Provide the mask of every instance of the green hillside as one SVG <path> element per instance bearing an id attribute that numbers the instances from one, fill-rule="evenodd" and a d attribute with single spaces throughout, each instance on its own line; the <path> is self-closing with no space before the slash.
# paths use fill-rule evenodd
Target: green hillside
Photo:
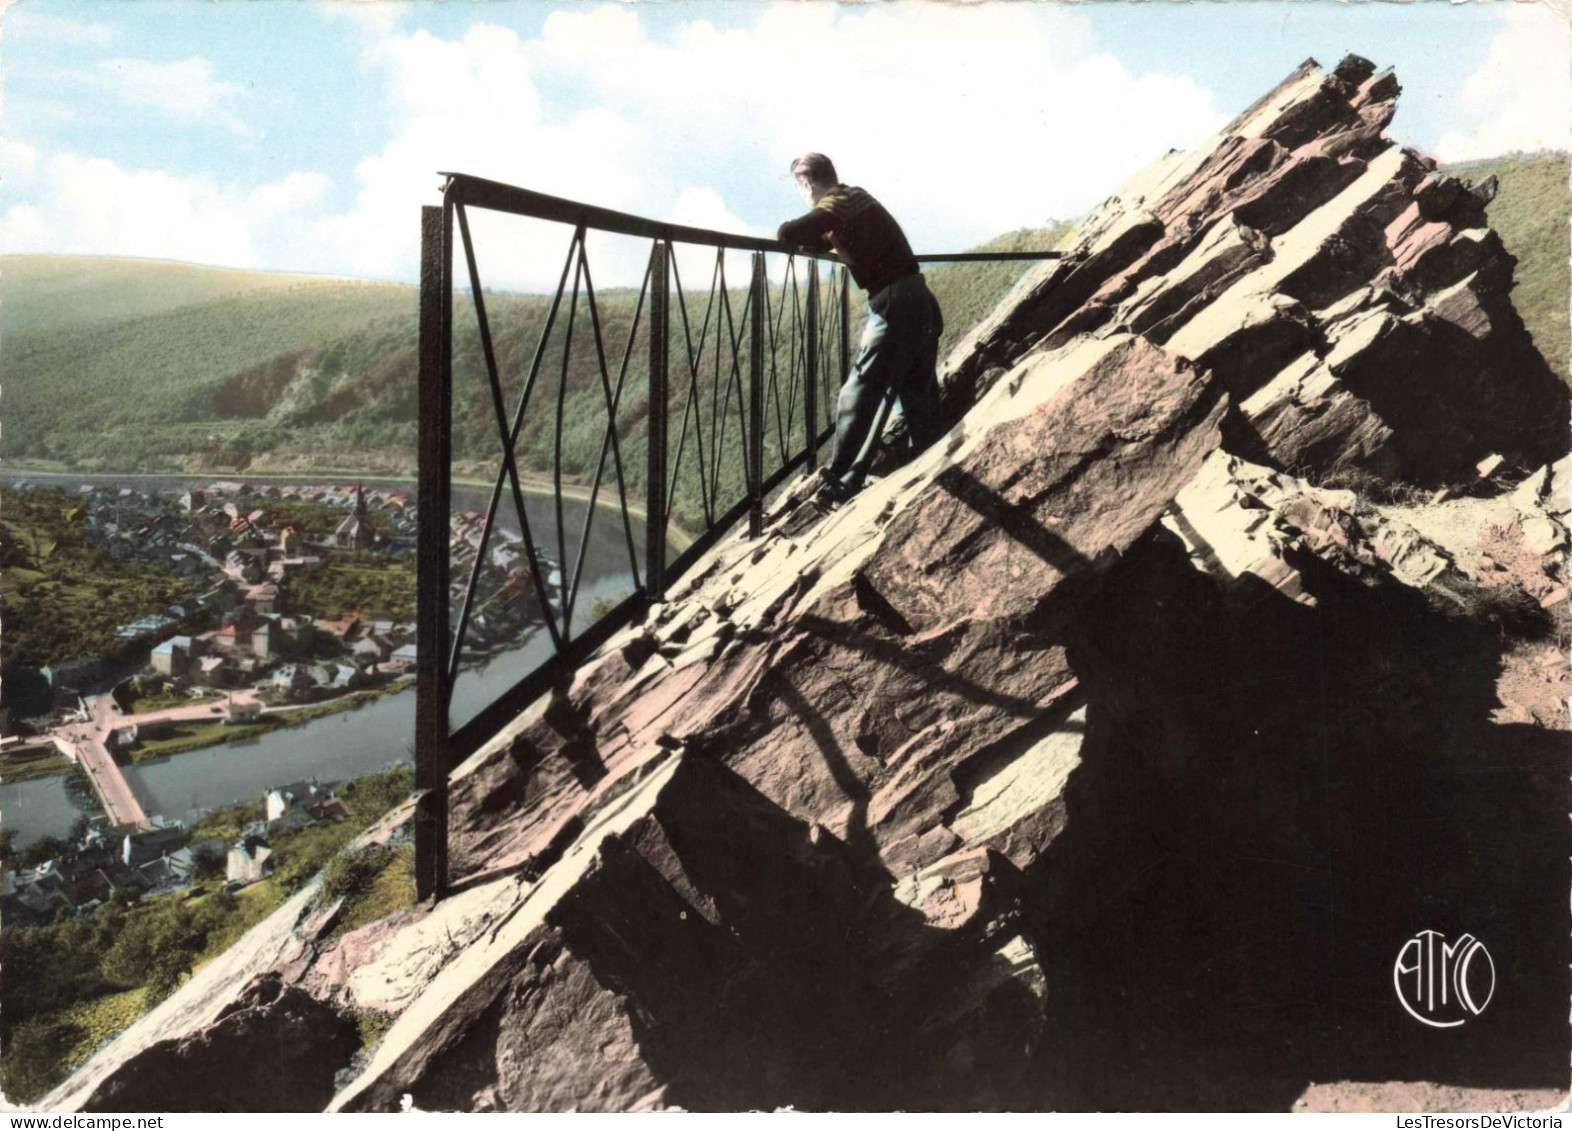
<path id="1" fill-rule="evenodd" d="M 994 263 L 938 265 L 924 271 L 944 314 L 945 330 L 940 345 L 941 359 L 971 329 L 994 309 L 1020 277 L 1035 265 L 1026 260 Z M 998 237 L 973 250 L 981 252 L 1054 251 L 1074 233 L 1073 225 L 1061 224 L 1039 229 L 1025 229 Z"/>
<path id="2" fill-rule="evenodd" d="M 4 453 L 14 466 L 57 466 L 87 470 L 278 470 L 359 465 L 369 451 L 381 454 L 390 470 L 413 471 L 417 422 L 416 293 L 409 287 L 128 261 L 13 257 L 0 260 L 0 299 L 7 318 L 3 354 L 6 371 Z M 593 481 L 604 438 L 604 402 L 597 356 L 603 351 L 615 380 L 632 323 L 636 296 L 626 291 L 599 294 L 599 336 L 583 305 L 571 322 L 572 347 L 564 369 L 562 347 L 571 327 L 566 304 L 560 311 L 519 444 L 521 465 L 530 476 L 584 484 Z M 729 503 L 744 489 L 739 436 L 744 403 L 714 364 L 723 311 L 717 306 L 704 334 L 707 294 L 687 294 L 688 331 L 700 364 L 698 378 L 673 392 L 670 426 L 678 521 L 701 526 L 707 498 Z M 470 301 L 458 298 L 454 332 L 455 454 L 476 469 L 499 450 L 485 363 Z M 928 272 L 947 318 L 946 347 L 995 304 L 1029 263 L 940 266 Z M 550 307 L 545 296 L 491 295 L 487 303 L 508 406 L 516 402 Z M 647 402 L 647 321 L 640 319 L 618 413 L 625 481 L 636 497 L 643 493 Z M 768 396 L 767 436 L 774 452 L 781 451 L 779 418 L 800 435 L 800 408 L 793 413 L 783 385 Z M 989 248 L 1051 247 L 1055 232 L 1020 232 L 1000 238 Z M 672 373 L 679 378 L 688 357 L 683 338 L 673 339 Z M 729 327 L 739 333 L 745 295 L 733 291 Z M 784 342 L 773 362 L 783 373 L 790 362 Z M 673 333 L 682 333 L 680 311 L 673 311 Z M 709 459 L 719 439 L 720 467 Z"/>
<path id="3" fill-rule="evenodd" d="M 212 411 L 212 391 L 234 376 L 288 353 L 323 348 L 347 337 L 397 327 L 400 338 L 412 330 L 416 291 L 410 287 L 314 277 L 238 272 L 179 264 L 84 258 L 4 257 L 0 259 L 0 315 L 5 332 L 0 351 L 5 370 L 4 453 L 13 460 L 48 460 L 118 469 L 159 469 L 177 457 L 206 449 L 215 433 L 222 443 L 242 433 Z"/>
<path id="4" fill-rule="evenodd" d="M 59 330 L 126 321 L 192 305 L 299 287 L 308 277 L 237 270 L 162 261 L 100 257 L 19 255 L 0 257 L 0 310 L 7 333 L 23 333 L 34 330 Z M 318 280 L 320 284 L 333 285 L 337 280 Z"/>
<path id="5" fill-rule="evenodd" d="M 1568 322 L 1572 298 L 1572 268 L 1569 264 L 1569 225 L 1572 221 L 1572 195 L 1568 188 L 1572 164 L 1567 154 L 1540 154 L 1464 164 L 1449 170 L 1477 184 L 1493 174 L 1499 178 L 1499 193 L 1488 209 L 1489 220 L 1508 250 L 1518 259 L 1512 300 L 1541 351 L 1561 378 L 1572 383 L 1572 322 Z"/>

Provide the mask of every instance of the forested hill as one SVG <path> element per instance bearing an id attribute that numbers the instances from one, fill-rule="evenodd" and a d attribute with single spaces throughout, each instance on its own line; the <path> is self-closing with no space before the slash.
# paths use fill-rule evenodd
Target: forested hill
<path id="1" fill-rule="evenodd" d="M 312 277 L 232 271 L 174 263 L 67 257 L 0 257 L 0 304 L 6 332 L 0 350 L 6 376 L 2 452 L 11 466 L 89 470 L 307 471 L 326 468 L 412 473 L 416 437 L 417 293 L 412 287 Z M 603 405 L 591 326 L 580 307 L 568 376 L 562 459 L 567 479 L 589 481 L 601 445 Z M 494 452 L 495 427 L 471 305 L 460 297 L 455 330 L 455 431 L 460 459 Z M 955 340 L 994 306 L 1029 264 L 1013 262 L 932 267 L 928 274 L 947 316 L 946 343 Z M 487 302 L 510 404 L 516 396 L 550 303 L 542 296 L 490 295 Z M 633 350 L 620 416 L 631 483 L 641 486 L 646 351 Z M 636 306 L 629 291 L 598 294 L 604 344 L 615 368 Z M 526 470 L 545 475 L 553 464 L 555 414 L 547 411 L 527 423 L 521 447 Z M 984 246 L 990 249 L 1052 248 L 1066 228 L 1010 232 Z M 701 332 L 706 295 L 687 295 L 692 333 Z M 553 398 L 559 376 L 552 362 L 541 375 Z M 707 408 L 715 377 L 708 367 L 701 376 Z M 705 357 L 713 362 L 713 326 Z M 734 293 L 734 316 L 745 298 Z"/>
<path id="2" fill-rule="evenodd" d="M 256 273 L 160 262 L 72 257 L 0 256 L 0 366 L 5 374 L 1 454 L 10 466 L 117 470 L 308 471 L 331 468 L 390 473 L 413 472 L 416 429 L 416 290 L 408 286 L 297 275 Z M 1501 178 L 1490 219 L 1518 261 L 1515 302 L 1554 369 L 1568 377 L 1568 160 L 1560 154 L 1505 158 L 1460 169 L 1468 179 Z M 563 471 L 568 479 L 590 480 L 601 445 L 603 404 L 588 318 L 578 320 L 563 419 Z M 461 300 L 455 334 L 455 436 L 460 457 L 489 455 L 496 445 L 484 364 L 467 303 Z M 1025 263 L 931 267 L 928 276 L 946 314 L 947 342 L 957 339 L 1000 299 L 1026 267 Z M 510 401 L 516 395 L 548 305 L 541 297 L 493 296 L 488 300 Z M 622 404 L 623 461 L 631 486 L 641 486 L 645 350 L 634 349 Z M 604 344 L 614 370 L 634 312 L 631 293 L 600 295 Z M 546 472 L 556 446 L 554 412 L 526 426 L 520 451 L 527 470 Z M 1052 248 L 1063 228 L 1010 233 L 985 246 L 999 249 Z M 703 294 L 688 297 L 695 334 L 703 315 Z M 543 386 L 554 399 L 558 372 L 542 373 Z M 673 344 L 674 373 L 682 356 Z"/>
<path id="3" fill-rule="evenodd" d="M 130 321 L 183 308 L 252 299 L 310 287 L 317 296 L 340 290 L 363 289 L 367 284 L 345 279 L 247 271 L 167 261 L 102 257 L 0 255 L 0 294 L 4 300 L 4 329 L 10 333 L 75 330 Z M 372 283 L 378 289 L 409 302 L 411 288 Z"/>
<path id="4" fill-rule="evenodd" d="M 83 257 L 0 256 L 0 364 L 4 368 L 3 453 L 9 461 L 126 470 L 160 470 L 219 448 L 267 445 L 254 419 L 229 418 L 213 408 L 214 393 L 241 375 L 290 355 L 309 356 L 347 339 L 385 333 L 389 349 L 413 333 L 416 291 L 408 286 L 307 276 L 234 271 L 176 263 Z"/>

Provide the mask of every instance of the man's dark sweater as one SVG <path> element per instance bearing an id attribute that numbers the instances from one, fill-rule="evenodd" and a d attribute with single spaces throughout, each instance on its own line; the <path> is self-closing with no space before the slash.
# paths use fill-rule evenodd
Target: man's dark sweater
<path id="1" fill-rule="evenodd" d="M 817 248 L 829 242 L 849 269 L 858 286 L 871 295 L 899 279 L 918 272 L 918 265 L 907 240 L 898 224 L 882 205 L 863 189 L 852 186 L 838 185 L 817 202 L 812 211 L 779 227 L 777 238 L 782 242 Z"/>

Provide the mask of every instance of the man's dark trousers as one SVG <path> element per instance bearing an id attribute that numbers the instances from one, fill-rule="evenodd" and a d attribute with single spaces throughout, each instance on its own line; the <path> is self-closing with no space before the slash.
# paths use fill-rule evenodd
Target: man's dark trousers
<path id="1" fill-rule="evenodd" d="M 853 490 L 860 488 L 867 464 L 856 466 L 885 396 L 892 393 L 899 402 L 912 454 L 923 450 L 943 433 L 940 421 L 940 394 L 936 376 L 938 342 L 943 329 L 943 316 L 920 273 L 900 278 L 868 298 L 868 320 L 861 339 L 859 354 L 838 397 L 834 444 L 825 474 Z"/>

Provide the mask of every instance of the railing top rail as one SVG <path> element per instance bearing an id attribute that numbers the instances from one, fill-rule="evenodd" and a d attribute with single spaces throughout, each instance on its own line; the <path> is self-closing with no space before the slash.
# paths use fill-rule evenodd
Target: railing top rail
<path id="1" fill-rule="evenodd" d="M 991 262 L 1012 261 L 1038 261 L 1064 258 L 1064 253 L 1059 251 L 1031 250 L 1033 251 L 945 253 L 919 254 L 914 257 L 919 263 Z"/>
<path id="2" fill-rule="evenodd" d="M 447 181 L 445 192 L 450 199 L 472 206 L 624 235 L 711 246 L 731 250 L 785 253 L 834 260 L 833 256 L 819 254 L 800 246 L 767 239 L 663 222 L 461 173 L 439 172 Z M 983 252 L 918 255 L 918 262 L 959 262 L 1054 259 L 1062 256 L 1058 251 L 1029 251 L 1021 252 Z"/>
<path id="3" fill-rule="evenodd" d="M 623 235 L 706 245 L 731 250 L 780 252 L 812 254 L 799 247 L 770 240 L 663 222 L 468 175 L 444 172 L 439 175 L 448 178 L 448 193 L 462 203 L 508 213 L 576 225 Z"/>

